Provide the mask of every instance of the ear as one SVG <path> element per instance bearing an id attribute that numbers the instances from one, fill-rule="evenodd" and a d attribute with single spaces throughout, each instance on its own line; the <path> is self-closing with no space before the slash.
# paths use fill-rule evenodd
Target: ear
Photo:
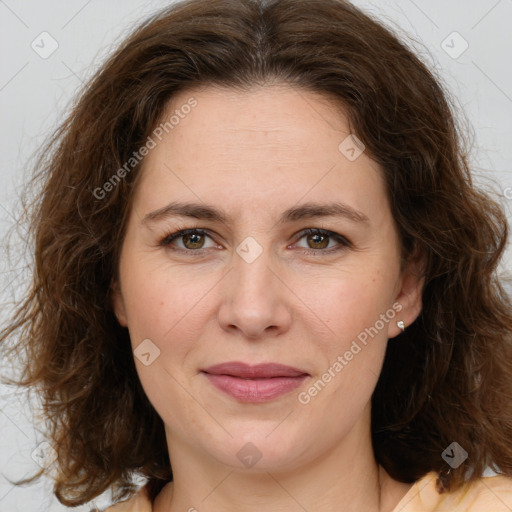
<path id="1" fill-rule="evenodd" d="M 422 308 L 422 295 L 425 279 L 425 259 L 423 255 L 417 255 L 408 262 L 405 269 L 402 273 L 400 280 L 400 288 L 395 300 L 393 308 L 397 313 L 393 321 L 388 324 L 388 338 L 393 338 L 402 332 L 401 328 L 397 325 L 397 321 L 403 321 L 406 328 L 414 322 L 421 312 Z"/>
<path id="2" fill-rule="evenodd" d="M 114 312 L 121 326 L 127 327 L 128 323 L 127 322 L 126 309 L 119 282 L 116 280 L 114 280 L 111 286 L 111 301 Z"/>

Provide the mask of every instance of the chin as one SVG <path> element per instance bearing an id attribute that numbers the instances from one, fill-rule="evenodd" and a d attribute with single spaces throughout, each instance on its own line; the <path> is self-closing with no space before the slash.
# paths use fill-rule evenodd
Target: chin
<path id="1" fill-rule="evenodd" d="M 208 439 L 214 442 L 213 446 L 204 446 L 205 450 L 210 452 L 213 457 L 223 464 L 238 470 L 265 471 L 272 471 L 283 470 L 295 467 L 298 462 L 298 458 L 304 454 L 305 444 L 304 440 L 311 438 L 306 428 L 301 436 L 296 430 L 290 433 L 290 429 L 273 421 L 258 425 L 251 421 L 251 426 L 246 425 L 231 426 L 226 428 L 233 436 L 224 435 L 222 441 L 212 438 Z"/>

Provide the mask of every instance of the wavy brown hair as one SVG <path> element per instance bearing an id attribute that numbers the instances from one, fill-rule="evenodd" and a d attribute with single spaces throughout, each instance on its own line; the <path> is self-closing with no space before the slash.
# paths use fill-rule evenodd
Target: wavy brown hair
<path id="1" fill-rule="evenodd" d="M 31 290 L 1 334 L 4 347 L 11 337 L 25 364 L 18 383 L 37 390 L 42 398 L 52 443 L 59 454 L 54 492 L 64 505 L 84 504 L 111 486 L 119 499 L 129 495 L 133 473 L 147 477 L 152 498 L 172 476 L 162 421 L 147 399 L 137 376 L 127 330 L 119 325 L 111 307 L 111 287 L 117 276 L 118 259 L 140 163 L 106 193 L 96 193 L 146 142 L 174 94 L 189 88 L 214 85 L 242 90 L 275 81 L 335 99 L 349 117 L 351 129 L 366 145 L 366 151 L 382 168 L 393 214 L 402 243 L 404 264 L 419 256 L 425 258 L 423 308 L 419 318 L 389 345 L 380 379 L 373 396 L 372 433 L 376 459 L 394 479 L 411 483 L 433 469 L 439 474 L 438 489 L 451 491 L 481 476 L 487 466 L 512 476 L 512 304 L 497 277 L 497 266 L 507 241 L 507 221 L 496 199 L 473 186 L 464 139 L 456 121 L 452 101 L 439 80 L 393 32 L 344 0 L 189 0 L 175 4 L 142 23 L 97 72 L 80 95 L 71 112 L 42 153 L 32 184 L 42 184 L 37 200 L 27 205 L 31 250 L 35 258 Z M 461 466 L 451 471 L 440 453 L 455 440 L 470 454 Z"/>

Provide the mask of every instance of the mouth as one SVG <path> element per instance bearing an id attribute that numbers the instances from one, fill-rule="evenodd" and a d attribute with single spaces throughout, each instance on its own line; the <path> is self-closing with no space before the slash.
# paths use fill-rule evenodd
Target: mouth
<path id="1" fill-rule="evenodd" d="M 240 362 L 228 362 L 205 368 L 202 372 L 213 386 L 224 393 L 241 402 L 254 403 L 259 403 L 271 400 L 288 393 L 302 384 L 309 375 L 304 370 L 276 363 L 266 363 L 253 366 Z"/>

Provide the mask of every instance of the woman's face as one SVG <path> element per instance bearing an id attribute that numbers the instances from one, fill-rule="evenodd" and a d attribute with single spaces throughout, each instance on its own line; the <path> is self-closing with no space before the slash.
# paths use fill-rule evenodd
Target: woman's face
<path id="1" fill-rule="evenodd" d="M 420 310 L 420 284 L 413 275 L 400 273 L 400 245 L 379 167 L 352 141 L 346 120 L 328 99 L 283 85 L 260 87 L 247 92 L 210 88 L 175 95 L 163 123 L 178 109 L 179 116 L 151 136 L 156 145 L 146 155 L 120 258 L 120 280 L 113 299 L 118 321 L 129 329 L 137 370 L 145 392 L 165 424 L 170 452 L 188 446 L 202 457 L 240 468 L 256 464 L 259 469 L 295 468 L 340 447 L 347 439 L 368 441 L 370 426 L 370 399 L 380 373 L 388 339 L 400 333 L 397 321 L 413 322 Z M 267 362 L 293 368 L 269 367 L 250 368 Z M 181 229 L 200 231 L 170 238 Z M 221 363 L 244 363 L 249 366 L 231 364 L 214 370 Z"/>

